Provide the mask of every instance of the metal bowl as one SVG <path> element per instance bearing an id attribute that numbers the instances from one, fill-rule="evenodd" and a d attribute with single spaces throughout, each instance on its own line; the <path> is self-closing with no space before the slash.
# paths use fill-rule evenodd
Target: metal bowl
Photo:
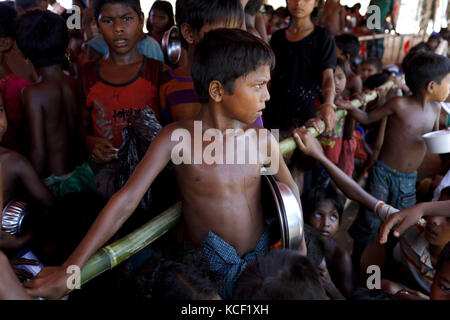
<path id="1" fill-rule="evenodd" d="M 262 178 L 263 183 L 262 190 L 263 204 L 265 208 L 266 219 L 275 216 L 278 220 L 279 231 L 278 240 L 281 236 L 282 247 L 296 250 L 300 248 L 302 241 L 304 230 L 304 225 L 302 209 L 294 194 L 288 186 L 283 183 L 276 181 L 272 175 L 263 175 Z"/>
<path id="2" fill-rule="evenodd" d="M 162 39 L 162 48 L 165 56 L 169 64 L 176 65 L 180 59 L 182 50 L 181 45 L 181 36 L 179 30 L 177 26 L 173 26 L 167 31 L 166 31 Z"/>
<path id="3" fill-rule="evenodd" d="M 9 202 L 2 212 L 1 222 L 2 226 L 2 230 L 12 235 L 19 236 L 25 233 L 27 229 L 29 213 L 29 209 L 28 205 L 24 202 L 14 200 Z"/>

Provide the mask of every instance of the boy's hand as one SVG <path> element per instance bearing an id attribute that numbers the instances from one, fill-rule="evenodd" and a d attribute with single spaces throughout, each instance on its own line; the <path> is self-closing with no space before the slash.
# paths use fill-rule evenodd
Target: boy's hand
<path id="1" fill-rule="evenodd" d="M 19 237 L 17 237 L 6 232 L 0 230 L 0 248 L 9 249 L 16 249 L 24 246 L 31 238 L 31 231 L 26 234 Z"/>
<path id="2" fill-rule="evenodd" d="M 67 280 L 70 275 L 66 273 L 66 269 L 63 267 L 45 267 L 33 280 L 27 281 L 23 283 L 27 293 L 35 297 L 40 297 L 48 299 L 59 299 L 65 295 L 68 290 L 67 284 Z"/>
<path id="3" fill-rule="evenodd" d="M 335 101 L 335 103 L 338 109 L 349 110 L 353 109 L 354 108 L 353 104 L 349 101 L 347 101 L 341 98 L 337 98 Z M 363 101 L 362 99 L 361 102 Z M 364 106 L 364 103 L 363 104 Z"/>
<path id="4" fill-rule="evenodd" d="M 293 136 L 300 150 L 304 153 L 316 159 L 319 159 L 324 156 L 323 150 L 319 142 L 312 134 L 309 130 L 304 127 L 300 128 L 296 128 L 293 132 Z"/>
<path id="5" fill-rule="evenodd" d="M 420 205 L 416 205 L 414 206 L 400 211 L 393 214 L 381 225 L 379 235 L 379 242 L 382 244 L 386 243 L 388 235 L 391 230 L 396 224 L 401 223 L 394 231 L 394 236 L 399 237 L 409 228 L 418 222 L 423 215 L 423 211 L 420 207 Z"/>
<path id="6" fill-rule="evenodd" d="M 87 139 L 87 145 L 90 152 L 90 155 L 93 161 L 99 164 L 103 164 L 108 163 L 116 159 L 117 159 L 116 153 L 117 149 L 115 149 L 112 143 L 108 140 L 104 138 L 100 137 L 88 136 Z"/>
<path id="7" fill-rule="evenodd" d="M 323 120 L 324 121 L 326 126 L 325 131 L 327 133 L 332 131 L 336 125 L 338 121 L 334 108 L 331 105 L 327 104 L 323 104 L 321 107 L 318 115 L 319 119 Z"/>
<path id="8" fill-rule="evenodd" d="M 307 121 L 304 126 L 307 128 L 312 127 L 318 131 L 320 133 L 321 133 L 325 130 L 324 125 L 324 124 L 323 120 L 320 119 L 316 117 L 317 118 L 312 118 Z"/>

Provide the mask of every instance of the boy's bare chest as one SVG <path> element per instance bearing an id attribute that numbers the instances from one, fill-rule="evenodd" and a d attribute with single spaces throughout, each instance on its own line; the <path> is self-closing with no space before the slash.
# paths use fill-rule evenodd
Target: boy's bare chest
<path id="1" fill-rule="evenodd" d="M 433 130 L 438 114 L 439 109 L 434 106 L 430 106 L 425 109 L 418 108 L 414 109 L 404 110 L 400 113 L 397 116 L 392 124 L 396 126 L 400 134 L 405 135 L 412 137 L 418 137 Z"/>

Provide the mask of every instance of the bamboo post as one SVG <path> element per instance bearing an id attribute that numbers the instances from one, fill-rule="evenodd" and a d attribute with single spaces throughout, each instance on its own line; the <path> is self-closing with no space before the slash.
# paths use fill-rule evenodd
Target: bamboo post
<path id="1" fill-rule="evenodd" d="M 120 239 L 112 244 L 100 249 L 90 258 L 82 269 L 80 283 L 82 285 L 104 272 L 113 268 L 144 248 L 163 235 L 179 222 L 182 214 L 182 210 L 181 203 L 179 202 L 174 205 L 150 221 L 128 235 Z M 288 138 L 280 143 L 280 148 L 283 154 L 293 150 L 297 147 L 293 138 Z M 377 97 L 377 93 L 374 91 L 366 96 L 366 101 L 374 101 Z M 338 118 L 343 118 L 348 113 L 344 110 L 339 110 L 337 113 Z M 362 103 L 358 100 L 354 100 L 350 102 L 356 107 L 361 107 Z M 385 84 L 381 87 L 391 88 L 394 83 L 390 81 Z M 320 134 L 313 128 L 308 128 L 316 136 Z"/>

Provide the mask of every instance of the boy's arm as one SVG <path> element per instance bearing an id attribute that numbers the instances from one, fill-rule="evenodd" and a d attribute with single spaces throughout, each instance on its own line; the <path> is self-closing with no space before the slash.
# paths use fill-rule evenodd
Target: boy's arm
<path id="1" fill-rule="evenodd" d="M 338 103 L 339 107 L 348 111 L 349 114 L 359 122 L 365 125 L 370 124 L 379 120 L 380 120 L 386 116 L 389 116 L 393 114 L 398 101 L 397 102 L 397 98 L 395 98 L 390 100 L 382 106 L 373 110 L 369 112 L 362 111 L 361 109 L 355 107 L 351 104 L 347 103 Z"/>
<path id="2" fill-rule="evenodd" d="M 125 185 L 116 193 L 112 197 L 105 207 L 100 213 L 86 235 L 76 249 L 61 267 L 53 268 L 44 268 L 40 274 L 34 279 L 26 284 L 28 293 L 34 296 L 38 296 L 54 298 L 59 298 L 67 292 L 66 280 L 68 276 L 66 273 L 66 268 L 72 265 L 76 265 L 82 268 L 90 257 L 107 241 L 115 234 L 137 207 L 141 199 L 155 178 L 163 169 L 170 159 L 173 144 L 170 138 L 173 126 L 168 126 L 162 130 L 149 147 L 146 154 Z"/>
<path id="3" fill-rule="evenodd" d="M 435 202 L 420 203 L 414 206 L 400 211 L 392 214 L 382 225 L 380 228 L 380 243 L 386 243 L 388 234 L 395 225 L 399 224 L 399 226 L 395 228 L 394 232 L 394 236 L 399 237 L 409 228 L 414 225 L 424 216 L 443 216 L 450 217 L 450 201 L 437 201 Z"/>
<path id="4" fill-rule="evenodd" d="M 47 208 L 51 208 L 55 201 L 53 196 L 46 186 L 41 182 L 36 172 L 32 166 L 27 159 L 18 154 L 17 153 L 16 169 L 16 173 L 19 178 L 25 187 L 32 197 L 34 199 Z"/>
<path id="5" fill-rule="evenodd" d="M 35 169 L 39 176 L 42 176 L 45 168 L 46 160 L 46 149 L 44 127 L 44 117 L 40 97 L 38 94 L 33 94 L 31 87 L 26 87 L 23 91 L 23 100 L 29 134 L 29 158 L 34 169 Z"/>
<path id="6" fill-rule="evenodd" d="M 357 183 L 349 177 L 326 157 L 323 152 L 321 145 L 308 129 L 302 127 L 294 130 L 293 135 L 300 150 L 304 153 L 318 160 L 325 168 L 335 183 L 344 193 L 347 197 L 363 205 L 372 211 L 378 201 L 378 200 L 361 188 L 358 183 Z"/>
<path id="7" fill-rule="evenodd" d="M 0 300 L 30 300 L 31 298 L 26 292 L 18 280 L 16 275 L 11 267 L 7 257 L 1 250 L 0 253 L 0 268 L 3 272 L 0 272 Z"/>
<path id="8" fill-rule="evenodd" d="M 324 99 L 324 103 L 321 105 L 318 117 L 325 122 L 326 127 L 325 132 L 329 132 L 333 130 L 336 125 L 338 121 L 334 108 L 335 92 L 335 86 L 333 73 L 333 69 L 329 68 L 322 71 L 322 82 L 321 87 Z"/>

